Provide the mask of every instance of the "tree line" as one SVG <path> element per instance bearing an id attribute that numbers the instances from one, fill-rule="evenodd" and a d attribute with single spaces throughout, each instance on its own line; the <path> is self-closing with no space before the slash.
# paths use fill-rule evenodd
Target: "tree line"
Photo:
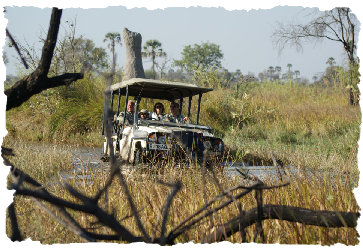
<path id="1" fill-rule="evenodd" d="M 177 60 L 173 59 L 163 50 L 161 42 L 156 39 L 151 39 L 144 43 L 142 54 L 145 62 L 151 62 L 151 68 L 145 70 L 145 78 L 162 79 L 174 81 L 193 81 L 198 73 L 209 71 L 214 71 L 218 77 L 221 84 L 227 85 L 243 81 L 252 80 L 261 82 L 275 80 L 289 81 L 305 84 L 310 83 L 309 79 L 300 76 L 301 71 L 292 69 L 293 65 L 289 62 L 286 67 L 276 66 L 270 66 L 255 76 L 255 72 L 249 72 L 244 76 L 239 68 L 233 73 L 223 67 L 221 62 L 224 55 L 219 45 L 207 41 L 200 44 L 186 45 L 181 54 L 181 59 Z M 303 50 L 303 42 L 313 42 L 327 40 L 341 43 L 349 61 L 350 72 L 355 71 L 352 69 L 359 66 L 359 59 L 356 54 L 357 19 L 349 8 L 335 8 L 329 11 L 313 13 L 317 16 L 307 23 L 300 23 L 286 22 L 277 24 L 271 36 L 276 49 L 281 53 L 285 47 L 289 45 L 295 47 L 299 51 Z M 108 32 L 103 41 L 107 43 L 111 56 L 104 47 L 97 47 L 93 41 L 83 36 L 75 37 L 77 18 L 65 21 L 65 35 L 59 38 L 54 51 L 54 57 L 49 71 L 50 75 L 56 76 L 65 73 L 74 73 L 90 67 L 101 72 L 109 71 L 116 58 L 116 46 L 122 46 L 121 34 L 117 32 Z M 23 56 L 18 62 L 23 58 L 28 64 L 33 71 L 38 64 L 40 59 L 39 54 L 36 49 L 27 43 L 23 44 L 15 39 Z M 330 57 L 327 62 L 329 69 L 312 78 L 312 83 L 320 83 L 333 74 L 334 68 L 337 69 L 334 58 Z M 355 73 L 351 73 L 349 84 L 352 91 L 359 92 L 357 85 L 359 81 Z M 122 81 L 123 67 L 116 64 L 114 77 L 114 81 Z M 19 79 L 8 75 L 7 82 Z M 3 53 L 4 63 L 9 63 L 8 57 Z M 11 41 L 8 46 L 13 46 Z M 40 37 L 41 42 L 45 39 Z M 286 68 L 285 72 L 281 71 Z"/>

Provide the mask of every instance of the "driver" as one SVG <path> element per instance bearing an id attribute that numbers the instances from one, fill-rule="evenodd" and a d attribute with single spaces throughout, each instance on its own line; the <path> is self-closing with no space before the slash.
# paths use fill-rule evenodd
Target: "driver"
<path id="1" fill-rule="evenodd" d="M 179 104 L 174 102 L 170 104 L 170 110 L 171 114 L 167 115 L 165 119 L 163 120 L 168 120 L 168 121 L 176 123 L 182 123 L 191 124 L 191 121 L 189 117 L 184 117 L 184 116 L 180 114 Z"/>

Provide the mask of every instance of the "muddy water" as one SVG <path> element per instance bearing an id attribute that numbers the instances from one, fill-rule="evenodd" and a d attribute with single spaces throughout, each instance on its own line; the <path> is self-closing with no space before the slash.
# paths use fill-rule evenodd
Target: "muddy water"
<path id="1" fill-rule="evenodd" d="M 110 163 L 101 161 L 102 153 L 102 148 L 92 147 L 94 148 L 86 147 L 72 147 L 71 150 L 72 158 L 74 166 L 73 170 L 62 172 L 60 175 L 63 181 L 72 179 L 76 178 L 77 179 L 85 179 L 89 180 L 94 178 L 94 177 L 99 175 L 101 172 L 108 173 L 110 168 Z M 126 171 L 135 170 L 136 168 L 130 165 L 122 165 L 122 171 Z"/>
<path id="2" fill-rule="evenodd" d="M 102 148 L 97 148 L 77 147 L 71 150 L 75 167 L 72 171 L 62 173 L 62 179 L 80 178 L 91 179 L 95 176 L 94 172 L 98 172 L 102 171 L 107 172 L 109 168 L 109 163 L 102 162 L 100 159 L 102 152 Z M 260 180 L 268 182 L 279 182 L 279 174 L 274 166 L 263 166 L 259 165 L 249 166 L 249 163 L 233 163 L 225 160 L 222 165 L 227 176 L 240 176 L 238 171 L 236 169 L 240 170 L 249 175 L 258 177 Z M 331 171 L 315 170 L 308 170 L 310 169 L 303 170 L 292 165 L 285 165 L 280 173 L 282 174 L 284 178 L 288 178 L 292 176 L 302 176 L 310 178 L 317 178 L 326 181 L 327 175 L 329 179 L 327 183 L 333 183 L 339 180 L 351 185 L 356 185 L 357 179 L 348 178 L 346 175 L 341 175 Z M 123 166 L 123 170 L 133 170 L 138 169 L 133 166 L 127 165 L 129 166 Z M 86 173 L 91 172 L 93 173 Z"/>

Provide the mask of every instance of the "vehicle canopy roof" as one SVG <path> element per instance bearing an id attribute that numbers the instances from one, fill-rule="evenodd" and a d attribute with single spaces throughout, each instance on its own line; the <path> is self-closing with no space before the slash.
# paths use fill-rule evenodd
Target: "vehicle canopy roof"
<path id="1" fill-rule="evenodd" d="M 105 91 L 112 91 L 114 95 L 119 93 L 119 89 L 121 95 L 126 95 L 128 85 L 128 96 L 140 96 L 146 98 L 159 99 L 173 101 L 176 99 L 178 99 L 186 97 L 190 97 L 208 92 L 213 90 L 213 88 L 206 88 L 198 86 L 193 84 L 178 82 L 174 82 L 158 80 L 139 78 L 132 78 L 132 79 L 124 81 L 112 85 Z"/>

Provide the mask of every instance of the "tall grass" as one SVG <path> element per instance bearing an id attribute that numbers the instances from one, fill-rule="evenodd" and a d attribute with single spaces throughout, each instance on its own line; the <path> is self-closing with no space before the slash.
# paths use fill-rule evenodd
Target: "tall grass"
<path id="1" fill-rule="evenodd" d="M 274 83 L 259 83 L 253 82 L 239 85 L 238 91 L 234 86 L 224 87 L 220 84 L 213 85 L 216 91 L 203 95 L 200 123 L 209 125 L 215 129 L 215 134 L 224 139 L 227 149 L 234 160 L 243 161 L 256 157 L 268 161 L 272 152 L 279 161 L 297 166 L 332 170 L 323 177 L 307 177 L 304 173 L 291 179 L 291 185 L 281 189 L 265 191 L 263 201 L 267 204 L 280 204 L 319 210 L 344 211 L 360 211 L 352 190 L 357 185 L 348 183 L 348 175 L 359 173 L 357 163 L 357 142 L 359 138 L 361 118 L 360 108 L 349 106 L 349 95 L 345 90 L 337 86 L 332 87 Z M 74 143 L 99 146 L 104 87 L 102 79 L 89 75 L 69 88 L 50 90 L 34 97 L 20 107 L 7 112 L 7 127 L 9 134 L 3 145 L 14 148 L 16 155 L 11 161 L 46 186 L 49 191 L 67 200 L 75 200 L 62 186 L 65 179 L 60 177 L 58 183 L 54 183 L 54 176 L 63 171 L 68 171 L 73 168 L 72 155 L 56 145 L 49 146 L 49 150 L 34 150 L 36 146 L 29 145 L 23 140 L 42 141 L 54 141 L 58 143 Z M 157 183 L 159 179 L 164 181 L 181 180 L 183 184 L 182 190 L 175 197 L 167 226 L 168 230 L 195 211 L 211 198 L 221 192 L 221 188 L 227 188 L 240 183 L 242 179 L 237 177 L 227 177 L 222 173 L 217 172 L 215 179 L 209 171 L 206 176 L 197 168 L 181 169 L 166 165 L 162 173 L 141 173 L 132 168 L 124 173 L 138 209 L 147 206 L 140 214 L 141 219 L 150 235 L 160 229 L 160 224 L 157 220 L 166 197 L 170 189 Z M 267 243 L 332 245 L 338 243 L 349 245 L 358 245 L 358 232 L 352 228 L 322 228 L 281 221 L 272 220 L 263 222 Z M 35 207 L 34 203 L 23 197 L 15 196 L 15 206 L 23 235 L 46 244 L 82 242 L 80 239 L 47 216 L 45 212 Z M 129 217 L 131 211 L 119 184 L 115 181 L 109 191 L 108 198 L 101 198 L 102 206 L 109 211 L 115 209 L 115 214 L 118 219 L 126 218 L 120 222 L 136 234 L 139 232 L 134 219 Z M 177 243 L 192 240 L 199 242 L 207 234 L 211 223 L 222 223 L 238 214 L 237 208 L 231 205 L 207 221 L 178 238 Z M 105 184 L 107 173 L 87 168 L 80 173 L 93 175 L 93 180 L 70 178 L 66 181 L 89 197 Z M 96 220 L 81 213 L 71 211 L 72 216 L 83 226 L 88 226 Z M 249 195 L 240 201 L 244 211 L 256 206 L 253 196 Z M 331 184 L 331 173 L 333 169 L 346 176 Z M 247 228 L 247 239 L 252 242 L 254 234 L 255 226 Z M 240 234 L 234 234 L 228 241 L 241 242 Z M 153 103 L 144 100 L 141 107 L 151 109 Z M 7 232 L 9 236 L 10 225 L 7 221 Z M 192 112 L 196 111 L 196 98 Z M 110 234 L 109 230 L 103 228 L 103 231 Z M 197 117 L 193 113 L 192 121 Z"/>
<path id="2" fill-rule="evenodd" d="M 158 236 L 161 227 L 160 216 L 166 198 L 171 189 L 156 182 L 161 180 L 166 182 L 180 180 L 183 186 L 174 199 L 172 203 L 166 229 L 170 230 L 179 223 L 221 192 L 221 190 L 242 183 L 242 178 L 236 177 L 227 177 L 221 172 L 204 172 L 197 168 L 178 168 L 171 166 L 165 166 L 161 172 L 157 170 L 140 172 L 133 167 L 127 167 L 122 171 L 134 199 L 134 203 L 140 211 L 139 215 L 148 234 Z M 335 184 L 329 183 L 330 177 L 317 178 L 310 178 L 302 174 L 291 178 L 292 184 L 284 188 L 264 191 L 263 202 L 267 204 L 280 204 L 318 210 L 343 211 L 352 211 L 357 212 L 359 209 L 351 189 L 344 181 L 339 181 Z M 313 244 L 330 245 L 338 243 L 349 245 L 358 245 L 358 234 L 354 228 L 324 228 L 292 223 L 285 221 L 267 220 L 263 222 L 266 243 L 295 244 Z M 20 229 L 24 237 L 29 237 L 33 240 L 38 240 L 45 244 L 82 242 L 82 240 L 71 232 L 60 225 L 32 202 L 21 196 L 15 196 L 15 203 Z M 58 183 L 47 183 L 47 179 L 41 181 L 49 192 L 66 200 L 75 201 L 74 197 L 65 190 L 62 184 L 66 182 L 88 196 L 94 195 L 100 187 L 104 186 L 107 176 L 107 172 L 94 170 L 86 167 L 84 171 L 77 174 L 93 176 L 91 181 L 85 177 L 76 179 L 70 171 L 68 179 L 60 178 Z M 128 216 L 132 215 L 126 198 L 117 179 L 108 190 L 108 198 L 100 198 L 100 204 L 105 211 L 112 212 L 118 220 L 134 234 L 141 235 L 134 218 Z M 210 232 L 211 225 L 221 224 L 238 215 L 237 207 L 232 204 L 177 238 L 176 243 L 182 243 L 193 240 L 197 244 Z M 90 223 L 97 223 L 97 220 L 90 216 L 75 211 L 69 210 L 72 216 L 82 225 L 90 228 L 98 226 Z M 257 206 L 253 194 L 249 194 L 240 200 L 242 210 L 248 210 Z M 255 226 L 247 227 L 247 241 L 253 242 Z M 242 242 L 240 234 L 237 233 L 226 240 L 235 243 Z M 113 234 L 109 229 L 100 227 L 99 231 L 108 234 Z M 10 224 L 8 220 L 7 225 L 7 234 L 10 235 Z M 28 160 L 30 164 L 34 165 L 34 161 Z"/>
<path id="3" fill-rule="evenodd" d="M 85 74 L 85 78 L 71 85 L 47 90 L 35 96 L 18 108 L 7 112 L 7 129 L 11 137 L 19 137 L 25 140 L 38 141 L 43 141 L 59 143 L 68 143 L 88 145 L 99 144 L 103 111 L 104 92 L 105 86 L 103 78 L 92 74 Z"/>
<path id="4" fill-rule="evenodd" d="M 360 107 L 349 106 L 349 93 L 343 84 L 337 84 L 339 77 L 334 85 L 302 85 L 291 82 L 246 82 L 226 87 L 219 83 L 218 78 L 213 73 L 199 77 L 203 86 L 214 87 L 214 91 L 203 95 L 200 123 L 211 126 L 217 136 L 223 138 L 229 152 L 235 160 L 240 161 L 254 157 L 269 160 L 271 150 L 278 159 L 284 163 L 319 168 L 337 169 L 341 171 L 357 172 L 357 142 L 359 138 L 361 115 Z M 32 98 L 29 102 L 14 110 L 8 111 L 7 116 L 7 127 L 10 136 L 28 140 L 64 143 L 74 143 L 82 145 L 101 146 L 100 138 L 104 91 L 104 79 L 88 73 L 84 79 L 69 87 L 50 90 Z M 152 109 L 154 102 L 143 99 L 140 108 Z M 193 99 L 192 116 L 192 122 L 196 120 L 197 96 Z M 185 105 L 182 113 L 186 115 L 187 109 Z M 166 113 L 170 111 L 165 101 Z M 123 106 L 124 99 L 120 102 Z"/>
<path id="5" fill-rule="evenodd" d="M 49 131 L 49 135 L 54 139 L 60 139 L 63 141 L 75 136 L 79 138 L 93 132 L 100 132 L 101 129 L 100 124 L 102 122 L 103 108 L 103 96 L 104 85 L 101 83 L 96 81 L 96 83 L 91 81 L 91 78 L 87 78 L 74 85 L 72 89 L 63 88 L 59 95 L 62 97 L 59 100 L 59 106 L 54 113 L 50 116 L 49 123 L 50 126 Z"/>
<path id="6" fill-rule="evenodd" d="M 52 178 L 58 175 L 59 172 L 73 169 L 74 167 L 71 150 L 70 148 L 62 144 L 58 145 L 57 144 L 50 146 L 47 143 L 43 144 L 44 143 L 25 142 L 19 139 L 14 139 L 10 137 L 5 137 L 2 146 L 12 148 L 15 156 L 9 157 L 9 161 L 17 167 L 27 173 L 32 177 L 42 183 L 48 182 Z"/>
<path id="7" fill-rule="evenodd" d="M 310 86 L 293 84 L 282 84 L 278 82 L 265 84 L 246 83 L 247 90 L 237 95 L 234 89 L 218 89 L 211 94 L 205 94 L 202 119 L 203 123 L 210 123 L 216 130 L 218 135 L 222 136 L 227 145 L 239 159 L 255 156 L 270 160 L 270 151 L 273 151 L 276 157 L 285 163 L 308 167 L 337 169 L 357 173 L 357 161 L 358 141 L 360 132 L 361 114 L 360 107 L 348 106 L 349 98 L 348 90 L 336 87 L 323 87 L 315 85 Z"/>

